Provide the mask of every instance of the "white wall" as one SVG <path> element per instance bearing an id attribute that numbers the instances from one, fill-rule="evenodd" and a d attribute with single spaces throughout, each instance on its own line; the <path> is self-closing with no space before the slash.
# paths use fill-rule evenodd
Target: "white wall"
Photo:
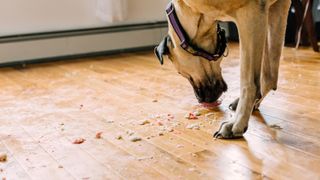
<path id="1" fill-rule="evenodd" d="M 97 0 L 0 0 L 0 36 L 40 32 L 56 31 L 63 30 L 85 28 L 90 28 L 114 25 L 116 25 L 104 22 L 96 16 L 96 6 Z M 169 0 L 127 0 L 128 4 L 128 18 L 123 22 L 119 22 L 115 24 L 141 23 L 165 20 L 164 9 Z"/>

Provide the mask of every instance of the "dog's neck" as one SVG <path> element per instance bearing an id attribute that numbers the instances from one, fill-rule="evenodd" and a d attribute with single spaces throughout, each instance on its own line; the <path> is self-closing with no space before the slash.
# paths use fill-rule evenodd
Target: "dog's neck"
<path id="1" fill-rule="evenodd" d="M 183 26 L 184 30 L 187 34 L 191 44 L 195 45 L 200 48 L 206 50 L 207 52 L 214 53 L 216 48 L 217 40 L 217 22 L 213 19 L 206 16 L 194 10 L 186 4 L 185 4 L 183 0 L 175 0 L 177 1 L 173 1 L 175 6 L 177 15 L 182 26 Z"/>

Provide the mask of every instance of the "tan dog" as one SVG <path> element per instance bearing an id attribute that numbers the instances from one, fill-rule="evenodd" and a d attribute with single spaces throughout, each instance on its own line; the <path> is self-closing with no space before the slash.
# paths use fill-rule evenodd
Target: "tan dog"
<path id="1" fill-rule="evenodd" d="M 217 21 L 231 21 L 235 22 L 238 28 L 240 39 L 241 59 L 240 98 L 234 101 L 230 106 L 236 113 L 235 117 L 226 122 L 222 123 L 219 130 L 214 136 L 218 138 L 234 138 L 241 137 L 246 131 L 248 126 L 248 122 L 253 109 L 258 107 L 262 100 L 270 90 L 276 90 L 278 78 L 279 62 L 282 50 L 289 7 L 291 0 L 173 0 L 172 3 L 175 8 L 176 14 L 185 32 L 188 37 L 189 43 L 210 53 L 214 53 L 217 47 Z M 169 34 L 156 49 L 156 53 L 160 61 L 163 62 L 162 55 L 167 55 L 181 75 L 188 79 L 194 88 L 197 97 L 199 102 L 215 102 L 227 88 L 222 76 L 220 67 L 221 57 L 216 61 L 210 61 L 200 56 L 195 56 L 183 49 L 180 45 L 181 43 L 175 30 L 169 22 Z"/>

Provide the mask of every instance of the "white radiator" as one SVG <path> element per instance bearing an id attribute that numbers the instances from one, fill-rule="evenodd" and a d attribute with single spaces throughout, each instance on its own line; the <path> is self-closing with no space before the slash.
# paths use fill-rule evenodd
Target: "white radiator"
<path id="1" fill-rule="evenodd" d="M 122 27 L 113 29 L 111 28 L 69 32 L 54 34 L 37 34 L 32 36 L 10 37 L 0 39 L 0 63 L 3 64 L 33 60 L 38 60 L 59 57 L 86 55 L 92 54 L 113 52 L 111 51 L 148 47 L 157 45 L 167 33 L 166 25 L 163 22 L 160 26 L 155 24 L 135 26 L 131 27 Z"/>

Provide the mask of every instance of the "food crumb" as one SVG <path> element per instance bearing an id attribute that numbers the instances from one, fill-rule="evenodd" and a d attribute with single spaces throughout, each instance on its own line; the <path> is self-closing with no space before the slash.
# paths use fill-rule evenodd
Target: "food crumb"
<path id="1" fill-rule="evenodd" d="M 158 126 L 163 126 L 163 123 L 162 122 L 158 120 L 157 123 Z"/>
<path id="2" fill-rule="evenodd" d="M 140 122 L 139 125 L 143 125 L 150 124 L 150 121 L 148 120 L 144 120 Z"/>
<path id="3" fill-rule="evenodd" d="M 7 160 L 7 154 L 2 152 L 0 152 L 0 162 L 6 162 Z"/>
<path id="4" fill-rule="evenodd" d="M 61 165 L 59 165 L 58 168 L 63 168 L 63 166 Z"/>
<path id="5" fill-rule="evenodd" d="M 85 142 L 85 139 L 83 138 L 77 138 L 79 139 L 75 139 L 73 142 L 73 144 L 81 144 Z"/>
<path id="6" fill-rule="evenodd" d="M 96 133 L 95 139 L 96 138 L 97 139 L 101 139 L 102 137 L 102 133 L 104 132 L 100 132 Z"/>
<path id="7" fill-rule="evenodd" d="M 201 116 L 201 112 L 197 110 L 192 113 L 196 116 Z"/>
<path id="8" fill-rule="evenodd" d="M 181 145 L 178 145 L 175 147 L 179 148 L 183 148 L 185 146 Z"/>
<path id="9" fill-rule="evenodd" d="M 126 133 L 127 134 L 130 136 L 131 136 L 136 132 L 129 130 L 127 130 Z"/>
<path id="10" fill-rule="evenodd" d="M 171 127 L 170 127 L 168 128 L 167 129 L 168 132 L 173 132 L 175 130 Z"/>
<path id="11" fill-rule="evenodd" d="M 165 134 L 163 132 L 159 132 L 158 134 L 159 136 L 163 136 Z"/>
<path id="12" fill-rule="evenodd" d="M 200 127 L 198 123 L 194 124 L 191 124 L 187 125 L 186 129 L 187 127 L 187 129 L 200 130 Z"/>
<path id="13" fill-rule="evenodd" d="M 122 135 L 118 135 L 117 134 L 116 139 L 119 140 L 123 139 Z"/>
<path id="14" fill-rule="evenodd" d="M 114 121 L 112 120 L 108 120 L 105 122 L 110 123 L 114 123 Z"/>
<path id="15" fill-rule="evenodd" d="M 136 136 L 133 136 L 128 139 L 133 142 L 137 142 L 143 140 L 141 138 Z"/>
<path id="16" fill-rule="evenodd" d="M 155 99 L 151 102 L 155 102 L 154 103 L 159 101 Z"/>
<path id="17" fill-rule="evenodd" d="M 190 120 L 194 120 L 198 119 L 198 117 L 192 113 L 189 113 L 185 115 L 185 118 Z"/>

